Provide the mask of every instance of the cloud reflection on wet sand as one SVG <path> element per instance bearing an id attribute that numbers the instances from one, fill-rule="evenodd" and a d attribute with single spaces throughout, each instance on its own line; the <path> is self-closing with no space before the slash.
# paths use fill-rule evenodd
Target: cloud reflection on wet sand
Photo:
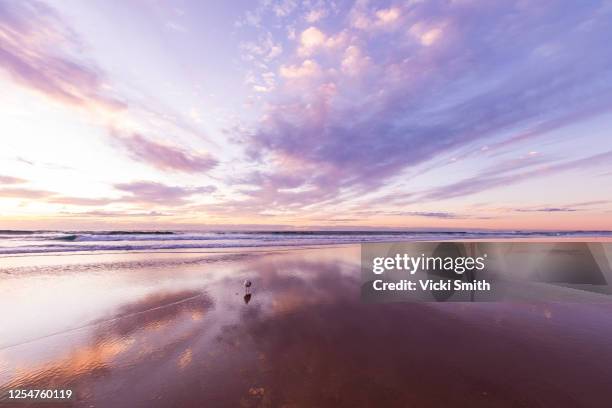
<path id="1" fill-rule="evenodd" d="M 237 262 L 223 279 L 203 281 L 203 289 L 153 292 L 138 301 L 113 309 L 114 319 L 82 331 L 3 350 L 14 363 L 19 353 L 33 353 L 53 342 L 58 354 L 29 365 L 17 365 L 7 385 L 23 387 L 72 387 L 78 396 L 66 406 L 160 407 L 164 406 L 265 407 L 449 406 L 494 407 L 578 406 L 592 407 L 609 406 L 607 381 L 612 373 L 611 308 L 607 305 L 575 304 L 473 304 L 457 305 L 399 304 L 362 304 L 359 299 L 358 252 L 353 249 L 299 251 L 269 255 Z M 252 298 L 245 305 L 243 282 L 247 278 L 253 281 Z"/>

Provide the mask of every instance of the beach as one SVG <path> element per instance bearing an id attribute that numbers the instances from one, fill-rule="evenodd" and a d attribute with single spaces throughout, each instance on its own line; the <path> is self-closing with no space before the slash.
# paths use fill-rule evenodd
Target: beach
<path id="1" fill-rule="evenodd" d="M 0 139 L 0 408 L 612 408 L 612 188 L 612 92 L 612 0 L 574 1 L 480 1 L 394 0 L 116 1 L 0 0 Z"/>
<path id="2" fill-rule="evenodd" d="M 2 257 L 0 284 L 2 319 L 0 330 L 0 389 L 4 406 L 145 407 L 401 407 L 405 406 L 526 407 L 554 406 L 607 407 L 610 403 L 609 379 L 612 374 L 612 306 L 608 304 L 537 303 L 424 304 L 410 303 L 368 304 L 360 302 L 359 245 L 347 244 L 310 247 L 230 249 L 186 252 L 139 252 L 39 254 Z M 70 400 L 37 402 L 7 400 L 8 389 L 71 389 L 74 394 Z M 242 283 L 250 279 L 249 294 Z"/>

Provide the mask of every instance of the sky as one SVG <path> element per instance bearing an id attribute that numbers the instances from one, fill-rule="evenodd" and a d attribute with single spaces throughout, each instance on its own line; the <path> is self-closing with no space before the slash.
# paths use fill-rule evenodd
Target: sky
<path id="1" fill-rule="evenodd" d="M 310 229 L 327 228 L 612 230 L 612 1 L 499 0 L 387 1 L 250 0 L 246 1 L 76 1 L 0 0 L 0 229 Z"/>

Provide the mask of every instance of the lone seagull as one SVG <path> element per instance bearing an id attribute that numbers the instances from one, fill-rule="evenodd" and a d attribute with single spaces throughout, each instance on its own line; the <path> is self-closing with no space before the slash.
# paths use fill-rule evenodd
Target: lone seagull
<path id="1" fill-rule="evenodd" d="M 244 283 L 245 291 L 244 300 L 245 304 L 248 304 L 251 299 L 250 287 L 252 286 L 252 282 L 249 280 L 245 280 Z"/>

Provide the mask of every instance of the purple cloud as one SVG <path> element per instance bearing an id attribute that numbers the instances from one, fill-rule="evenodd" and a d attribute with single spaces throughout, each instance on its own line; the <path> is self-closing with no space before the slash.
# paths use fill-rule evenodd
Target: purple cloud
<path id="1" fill-rule="evenodd" d="M 115 218 L 120 217 L 163 217 L 168 216 L 168 214 L 156 211 L 148 211 L 144 212 L 132 211 L 113 211 L 95 210 L 90 211 L 72 212 L 62 212 L 61 214 L 69 216 L 88 217 L 111 217 Z"/>
<path id="2" fill-rule="evenodd" d="M 610 33 L 609 12 L 597 2 L 569 5 L 565 2 L 550 2 L 541 7 L 512 1 L 451 4 L 435 1 L 411 5 L 409 9 L 399 7 L 402 29 L 375 32 L 375 23 L 361 25 L 362 32 L 354 32 L 345 48 L 357 47 L 359 52 L 318 55 L 314 51 L 308 58 L 317 59 L 324 73 L 302 86 L 288 81 L 270 104 L 260 124 L 240 137 L 250 159 L 269 164 L 272 169 L 252 183 L 260 189 L 249 193 L 260 202 L 266 197 L 276 203 L 304 205 L 337 196 L 340 191 L 370 192 L 406 169 L 478 141 L 495 142 L 514 129 L 534 127 L 534 132 L 523 132 L 523 140 L 577 119 L 602 114 L 612 102 L 612 50 L 608 45 Z M 431 198 L 464 195 L 501 185 L 511 178 L 492 175 L 481 180 L 467 180 L 444 191 L 431 192 Z M 284 192 L 285 174 L 291 174 L 295 192 Z M 348 63 L 359 72 L 341 72 Z M 289 163 L 299 163 L 299 172 L 285 166 Z M 359 12 L 376 16 L 374 7 Z M 329 33 L 317 44 L 324 44 L 335 33 Z M 355 54 L 369 58 L 360 65 Z"/>
<path id="3" fill-rule="evenodd" d="M 28 180 L 26 180 L 16 177 L 8 176 L 4 176 L 0 175 L 0 184 L 19 184 L 24 183 Z"/>
<path id="4" fill-rule="evenodd" d="M 53 192 L 44 190 L 24 188 L 4 187 L 6 188 L 0 188 L 0 198 L 6 198 L 35 199 L 39 201 L 43 201 L 55 204 L 62 204 L 84 206 L 93 206 L 106 205 L 115 202 L 116 200 L 105 198 L 90 198 L 66 196 Z M 22 183 L 26 180 L 19 179 L 14 183 Z"/>
<path id="5" fill-rule="evenodd" d="M 131 195 L 122 197 L 119 201 L 153 204 L 174 205 L 185 204 L 188 198 L 196 194 L 209 194 L 217 190 L 214 186 L 192 187 L 169 186 L 161 183 L 146 181 L 137 181 L 135 182 L 115 184 L 114 187 L 118 190 L 129 193 Z"/>
<path id="6" fill-rule="evenodd" d="M 524 166 L 529 170 L 519 171 L 513 171 L 509 169 L 495 173 L 488 169 L 477 175 L 464 180 L 428 190 L 414 195 L 410 200 L 413 202 L 417 202 L 448 199 L 456 197 L 469 195 L 495 188 L 519 183 L 534 177 L 540 177 L 570 170 L 585 169 L 610 163 L 612 160 L 612 151 L 608 151 L 600 154 L 573 160 L 569 160 L 561 162 L 542 164 L 535 168 L 528 168 L 532 165 Z"/>
<path id="7" fill-rule="evenodd" d="M 439 212 L 433 211 L 435 212 L 423 211 L 399 211 L 395 212 L 387 213 L 385 214 L 404 216 L 411 216 L 431 218 L 449 219 L 464 218 L 454 213 L 448 212 Z"/>
<path id="8" fill-rule="evenodd" d="M 521 212 L 548 212 L 546 213 L 555 212 L 573 212 L 579 211 L 581 210 L 572 208 L 550 207 L 546 207 L 544 208 L 522 209 L 517 209 L 514 211 Z"/>
<path id="9" fill-rule="evenodd" d="M 36 199 L 40 199 L 51 196 L 55 193 L 43 190 L 30 189 L 24 188 L 0 188 L 0 198 L 15 198 Z"/>
<path id="10" fill-rule="evenodd" d="M 218 161 L 207 153 L 196 153 L 188 152 L 178 147 L 159 143 L 149 140 L 138 134 L 134 134 L 127 137 L 116 136 L 119 142 L 135 160 L 141 161 L 162 170 L 178 171 L 190 173 L 200 173 L 208 171 L 217 165 Z"/>
<path id="11" fill-rule="evenodd" d="M 117 110 L 125 107 L 124 103 L 103 92 L 104 79 L 101 73 L 93 67 L 70 56 L 69 51 L 80 50 L 80 45 L 74 35 L 67 27 L 59 16 L 49 6 L 34 0 L 27 0 L 19 2 L 3 2 L 0 7 L 0 68 L 8 72 L 15 81 L 21 84 L 62 102 L 81 107 L 101 107 L 112 110 Z"/>
<path id="12" fill-rule="evenodd" d="M 542 205 L 544 206 L 538 206 L 526 208 L 517 208 L 513 211 L 520 212 L 563 212 L 569 212 L 586 211 L 593 210 L 595 206 L 603 204 L 608 204 L 611 202 L 608 200 L 594 200 L 592 201 L 588 201 L 576 202 L 557 207 Z"/>
<path id="13" fill-rule="evenodd" d="M 188 204 L 188 199 L 192 196 L 200 194 L 210 194 L 216 191 L 216 187 L 211 185 L 198 187 L 189 187 L 169 186 L 161 183 L 146 181 L 134 181 L 136 182 L 114 184 L 115 189 L 127 194 L 115 198 L 109 197 L 101 197 L 97 198 L 68 196 L 55 192 L 43 190 L 25 188 L 5 187 L 0 188 L 0 198 L 15 198 L 42 201 L 49 203 L 76 206 L 105 206 L 110 204 L 179 205 Z"/>

